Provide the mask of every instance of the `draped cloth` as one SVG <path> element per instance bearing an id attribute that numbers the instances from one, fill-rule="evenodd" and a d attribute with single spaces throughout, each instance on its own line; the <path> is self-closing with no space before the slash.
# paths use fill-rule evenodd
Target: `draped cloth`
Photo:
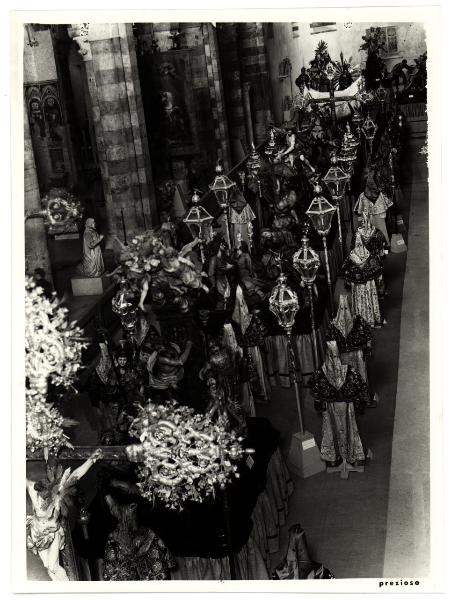
<path id="1" fill-rule="evenodd" d="M 95 224 L 94 219 L 88 218 L 85 225 L 85 229 L 83 237 L 83 259 L 76 269 L 76 274 L 81 276 L 90 278 L 95 277 L 100 277 L 105 271 L 103 259 L 100 247 L 101 238 L 94 226 Z"/>
<path id="2" fill-rule="evenodd" d="M 340 294 L 339 300 L 339 304 L 336 316 L 333 320 L 333 324 L 342 335 L 346 338 L 351 332 L 354 325 L 354 318 L 352 314 L 351 310 L 349 306 L 348 297 L 346 294 Z"/>
<path id="3" fill-rule="evenodd" d="M 363 461 L 365 457 L 355 417 L 354 403 L 366 404 L 368 391 L 366 384 L 360 376 L 353 368 L 348 366 L 345 379 L 341 385 L 337 387 L 338 380 L 333 377 L 331 382 L 322 368 L 312 375 L 311 383 L 312 394 L 316 401 L 320 403 L 323 413 L 321 452 L 321 456 L 324 461 L 334 463 L 341 459 L 353 463 L 357 461 Z"/>
<path id="4" fill-rule="evenodd" d="M 253 241 L 252 237 L 253 231 L 252 221 L 256 219 L 256 216 L 249 204 L 246 203 L 243 209 L 239 212 L 232 207 L 230 209 L 230 221 L 231 233 L 234 247 L 239 246 L 240 240 L 246 242 L 249 248 L 252 248 Z"/>
<path id="5" fill-rule="evenodd" d="M 325 361 L 322 366 L 322 370 L 328 381 L 332 386 L 338 390 L 342 387 L 347 375 L 348 366 L 341 363 L 338 347 L 336 341 L 327 341 L 327 352 Z"/>
<path id="6" fill-rule="evenodd" d="M 280 528 L 285 522 L 288 511 L 288 500 L 293 491 L 293 483 L 279 448 L 273 454 L 268 465 L 266 487 L 259 496 L 252 515 L 253 527 L 247 543 L 234 556 L 238 579 L 245 580 L 265 580 L 270 579 L 270 568 L 271 554 L 278 552 L 280 548 Z M 171 571 L 171 579 L 176 580 L 226 580 L 231 579 L 228 558 L 177 557 L 178 570 Z"/>
<path id="7" fill-rule="evenodd" d="M 335 402 L 331 403 L 327 403 L 327 407 L 323 414 L 323 432 L 321 444 L 321 456 L 323 460 L 330 462 L 335 462 L 341 458 L 352 464 L 357 461 L 363 461 L 365 457 L 355 417 L 354 404 L 345 402 Z"/>
<path id="8" fill-rule="evenodd" d="M 286 336 L 282 335 L 273 335 L 266 338 L 265 342 L 266 354 L 265 352 L 266 368 L 269 380 L 272 387 L 282 387 L 287 388 L 291 387 L 290 374 L 290 363 Z M 311 332 L 301 335 L 292 335 L 292 341 L 297 365 L 299 365 L 302 375 L 307 375 L 313 373 L 316 367 L 315 365 L 313 351 L 313 337 Z M 318 360 L 323 361 L 327 325 L 329 318 L 327 310 L 325 310 L 322 322 L 316 330 L 316 334 L 318 351 Z"/>
<path id="9" fill-rule="evenodd" d="M 350 308 L 348 295 L 341 294 L 339 300 L 339 306 L 336 316 L 332 321 L 327 336 L 328 340 L 336 340 L 340 353 L 340 357 L 343 364 L 352 366 L 361 376 L 366 383 L 368 379 L 366 366 L 364 360 L 363 351 L 361 347 L 355 347 L 355 343 L 361 342 L 367 349 L 368 341 L 365 334 L 367 329 L 371 340 L 371 333 L 365 322 L 365 331 L 362 320 L 359 317 L 355 319 Z"/>
<path id="10" fill-rule="evenodd" d="M 351 285 L 352 291 L 352 310 L 355 315 L 360 315 L 372 328 L 381 322 L 380 308 L 375 280 L 380 277 L 382 270 L 380 259 L 372 255 L 364 245 L 360 234 L 356 232 L 355 244 L 354 248 L 343 264 L 344 277 L 346 284 Z"/>
<path id="11" fill-rule="evenodd" d="M 353 313 L 360 315 L 372 328 L 381 323 L 381 315 L 376 284 L 374 280 L 370 280 L 363 284 L 356 284 L 352 283 L 352 303 Z"/>

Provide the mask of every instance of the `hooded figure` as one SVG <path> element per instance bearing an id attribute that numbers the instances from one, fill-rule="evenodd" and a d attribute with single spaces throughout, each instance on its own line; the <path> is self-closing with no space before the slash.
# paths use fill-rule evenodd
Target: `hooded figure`
<path id="1" fill-rule="evenodd" d="M 315 403 L 321 406 L 323 416 L 321 450 L 321 458 L 331 466 L 335 466 L 344 460 L 351 464 L 364 461 L 365 456 L 356 421 L 354 403 L 360 404 L 365 402 L 367 397 L 367 386 L 353 367 L 342 363 L 336 341 L 328 341 L 327 346 L 326 357 L 323 366 L 313 374 L 311 381 L 312 393 L 315 399 Z"/>
<path id="2" fill-rule="evenodd" d="M 382 268 L 379 258 L 372 256 L 363 243 L 361 235 L 358 231 L 355 237 L 355 245 L 343 265 L 343 269 L 345 284 L 351 287 L 352 291 L 352 310 L 355 315 L 360 315 L 371 327 L 380 326 L 382 320 L 381 315 L 376 284 L 375 280 L 379 278 L 382 272 Z"/>
<path id="3" fill-rule="evenodd" d="M 326 337 L 327 340 L 336 342 L 340 353 L 341 360 L 344 364 L 351 365 L 360 375 L 365 382 L 367 382 L 367 371 L 364 359 L 371 352 L 372 338 L 371 330 L 367 323 L 358 315 L 354 316 L 349 305 L 349 295 L 341 294 L 339 300 L 339 305 L 337 313 L 335 317 L 331 322 Z"/>
<path id="4" fill-rule="evenodd" d="M 374 180 L 374 176 L 370 174 L 367 179 L 365 190 L 359 196 L 355 205 L 354 210 L 357 214 L 361 215 L 362 213 L 367 212 L 369 216 L 371 223 L 382 232 L 387 242 L 390 243 L 385 221 L 387 211 L 394 203 L 379 189 Z"/>
<path id="5" fill-rule="evenodd" d="M 95 228 L 95 220 L 92 218 L 87 218 L 85 224 L 85 229 L 83 237 L 83 261 L 77 266 L 76 273 L 81 276 L 89 278 L 100 277 L 105 271 L 103 259 L 101 251 L 100 244 L 104 236 L 99 234 Z"/>

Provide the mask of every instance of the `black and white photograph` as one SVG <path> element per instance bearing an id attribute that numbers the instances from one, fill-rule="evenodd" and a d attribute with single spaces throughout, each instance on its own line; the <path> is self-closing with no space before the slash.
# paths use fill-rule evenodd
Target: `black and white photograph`
<path id="1" fill-rule="evenodd" d="M 394 8 L 341 10 L 256 11 L 220 13 L 179 11 L 167 11 L 165 21 L 152 11 L 85 14 L 77 8 L 78 23 L 65 22 L 65 13 L 35 9 L 32 18 L 15 13 L 15 143 L 19 149 L 13 231 L 20 231 L 13 267 L 21 320 L 14 342 L 24 355 L 14 358 L 13 426 L 20 428 L 12 449 L 17 462 L 14 547 L 19 561 L 14 570 L 25 591 L 115 591 L 117 582 L 140 583 L 139 591 L 170 591 L 178 583 L 234 583 L 234 591 L 336 591 L 342 579 L 373 593 L 440 591 L 437 574 L 443 567 L 439 541 L 433 541 L 442 528 L 440 473 L 441 384 L 430 372 L 431 228 L 441 208 L 440 133 L 437 126 L 438 11 L 431 7 Z"/>

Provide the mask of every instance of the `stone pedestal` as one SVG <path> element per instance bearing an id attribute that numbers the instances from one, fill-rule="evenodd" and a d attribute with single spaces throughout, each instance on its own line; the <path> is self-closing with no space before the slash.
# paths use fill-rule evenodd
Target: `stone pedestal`
<path id="1" fill-rule="evenodd" d="M 101 276 L 99 277 L 93 277 L 91 278 L 79 276 L 75 276 L 71 278 L 72 293 L 75 297 L 79 296 L 83 296 L 102 295 L 105 288 L 105 278 Z"/>
<path id="2" fill-rule="evenodd" d="M 287 461 L 290 471 L 302 478 L 306 478 L 325 470 L 325 463 L 321 460 L 320 453 L 312 433 L 306 431 L 302 434 L 296 432 L 292 437 Z"/>

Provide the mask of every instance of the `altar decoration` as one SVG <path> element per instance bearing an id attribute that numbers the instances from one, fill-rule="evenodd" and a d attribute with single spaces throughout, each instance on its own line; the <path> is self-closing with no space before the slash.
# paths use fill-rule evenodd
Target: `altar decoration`
<path id="1" fill-rule="evenodd" d="M 170 246 L 166 246 L 158 235 L 153 230 L 149 230 L 144 233 L 134 237 L 128 246 L 122 245 L 119 261 L 119 266 L 109 275 L 114 275 L 120 279 L 126 279 L 130 286 L 131 290 L 141 294 L 141 300 L 139 306 L 143 309 L 143 303 L 149 289 L 152 301 L 163 305 L 171 301 L 181 306 L 187 303 L 186 296 L 190 290 L 201 290 L 208 291 L 202 280 L 204 275 L 198 267 L 187 256 L 198 243 L 197 239 L 178 250 Z"/>
<path id="2" fill-rule="evenodd" d="M 73 448 L 68 437 L 64 432 L 65 427 L 76 425 L 76 421 L 63 417 L 58 410 L 53 404 L 47 402 L 45 396 L 35 390 L 27 390 L 26 395 L 26 448 L 33 453 L 42 449 L 46 462 L 50 454 L 57 454 L 61 447 Z"/>
<path id="3" fill-rule="evenodd" d="M 56 298 L 50 300 L 45 297 L 42 289 L 36 285 L 32 278 L 27 278 L 26 283 L 25 308 L 26 323 L 25 328 L 25 339 L 26 409 L 26 424 L 27 448 L 33 452 L 42 448 L 46 461 L 50 453 L 57 453 L 60 447 L 69 445 L 67 437 L 62 428 L 76 423 L 63 418 L 56 407 L 46 401 L 48 382 L 64 388 L 71 387 L 81 366 L 81 352 L 87 345 L 82 336 L 82 330 L 67 321 L 67 309 L 61 306 Z"/>
<path id="4" fill-rule="evenodd" d="M 181 510 L 184 502 L 188 501 L 203 502 L 206 497 L 215 496 L 216 488 L 224 489 L 229 481 L 239 477 L 238 463 L 244 455 L 254 451 L 242 447 L 243 438 L 239 437 L 236 432 L 211 421 L 209 417 L 195 413 L 193 409 L 180 405 L 174 401 L 165 405 L 157 405 L 150 403 L 140 409 L 137 417 L 133 420 L 129 432 L 134 437 L 139 438 L 141 443 L 127 447 L 126 452 L 131 461 L 141 463 L 138 467 L 138 487 L 143 497 L 153 501 L 158 500 L 164 503 L 170 509 Z"/>
<path id="5" fill-rule="evenodd" d="M 49 234 L 77 233 L 80 222 L 83 216 L 83 210 L 79 201 L 69 192 L 63 188 L 52 188 L 41 200 L 42 210 L 35 212 L 30 212 L 26 213 L 26 219 L 33 218 L 43 218 Z"/>
<path id="6" fill-rule="evenodd" d="M 82 336 L 82 330 L 73 323 L 67 321 L 68 309 L 62 306 L 56 298 L 51 300 L 45 298 L 42 288 L 38 287 L 31 277 L 26 279 L 25 314 L 26 319 L 25 332 L 25 370 L 29 388 L 46 391 L 46 383 L 49 379 L 54 385 L 67 388 L 72 385 L 81 366 L 81 352 L 88 345 Z"/>

